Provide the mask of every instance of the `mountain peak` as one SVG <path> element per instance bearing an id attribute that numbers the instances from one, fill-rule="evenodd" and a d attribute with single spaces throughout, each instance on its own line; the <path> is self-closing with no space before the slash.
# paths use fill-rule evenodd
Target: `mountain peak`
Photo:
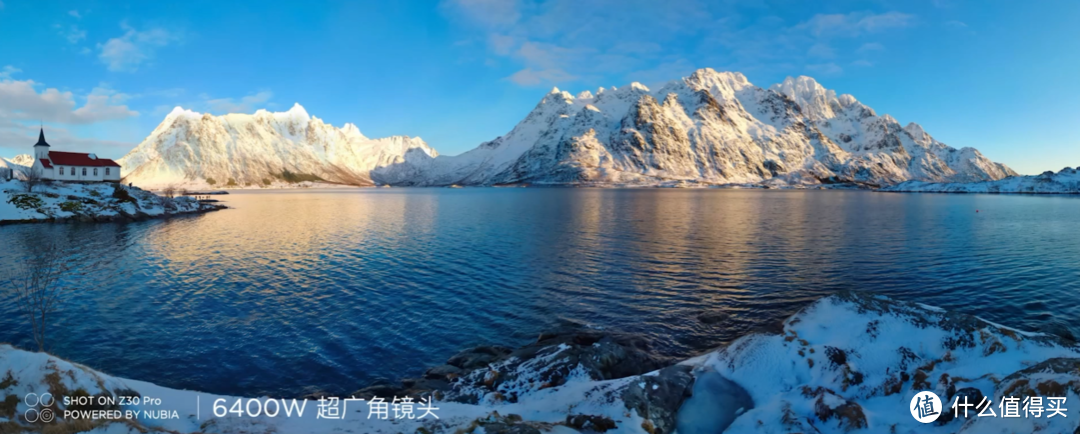
<path id="1" fill-rule="evenodd" d="M 926 134 L 926 133 L 922 126 L 914 122 L 910 122 L 910 123 L 902 128 L 914 137 L 921 137 Z"/>
<path id="2" fill-rule="evenodd" d="M 716 81 L 722 81 L 734 86 L 731 87 L 739 88 L 751 84 L 743 73 L 726 71 L 717 71 L 712 68 L 702 68 L 693 72 L 689 78 L 690 80 L 695 82 Z"/>
<path id="3" fill-rule="evenodd" d="M 770 89 L 785 95 L 794 100 L 812 120 L 835 118 L 834 105 L 839 108 L 843 106 L 833 90 L 826 89 L 810 76 L 789 77 L 782 82 L 772 85 Z M 854 98 L 849 96 L 845 101 L 854 102 Z"/>
<path id="4" fill-rule="evenodd" d="M 749 87 L 754 87 L 743 74 L 736 72 L 718 72 L 711 68 L 704 68 L 697 70 L 689 76 L 681 80 L 672 81 L 661 90 L 673 89 L 685 86 L 695 90 L 708 90 L 715 98 L 723 100 L 735 99 L 735 93 Z"/>
<path id="5" fill-rule="evenodd" d="M 288 113 L 298 115 L 306 117 L 310 117 L 308 113 L 297 101 L 287 112 Z"/>
<path id="6" fill-rule="evenodd" d="M 200 117 L 201 114 L 184 108 L 180 106 L 176 106 L 167 114 L 165 119 L 171 119 L 181 117 Z"/>
<path id="7" fill-rule="evenodd" d="M 308 113 L 299 103 L 295 103 L 288 111 L 276 113 L 273 114 L 275 118 L 280 121 L 293 121 L 302 123 L 311 121 L 312 117 Z"/>

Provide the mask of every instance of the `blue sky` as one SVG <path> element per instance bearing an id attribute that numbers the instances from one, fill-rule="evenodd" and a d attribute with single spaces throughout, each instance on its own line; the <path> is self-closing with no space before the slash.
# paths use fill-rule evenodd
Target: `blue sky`
<path id="1" fill-rule="evenodd" d="M 507 132 L 554 86 L 575 92 L 639 81 L 651 86 L 687 75 L 701 66 L 741 72 L 762 88 L 789 76 L 809 75 L 839 93 L 849 93 L 881 113 L 890 113 L 902 123 L 917 121 L 934 137 L 956 147 L 971 146 L 1025 174 L 1080 165 L 1080 13 L 1080 2 L 1072 1 L 797 1 L 479 0 L 335 2 L 157 2 L 0 0 L 0 156 L 29 152 L 41 119 L 56 148 L 88 149 L 117 159 L 143 139 L 174 105 L 215 114 L 287 109 L 297 101 L 312 114 L 338 126 L 352 121 L 370 138 L 401 134 L 421 137 L 443 154 L 457 154 Z"/>

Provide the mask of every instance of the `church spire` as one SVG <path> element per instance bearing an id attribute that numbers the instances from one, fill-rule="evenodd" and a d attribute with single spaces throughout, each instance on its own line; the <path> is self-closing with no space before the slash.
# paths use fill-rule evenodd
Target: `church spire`
<path id="1" fill-rule="evenodd" d="M 33 146 L 42 146 L 49 147 L 50 145 L 46 142 L 43 130 L 43 127 L 42 127 L 39 134 L 39 138 L 37 143 Z"/>

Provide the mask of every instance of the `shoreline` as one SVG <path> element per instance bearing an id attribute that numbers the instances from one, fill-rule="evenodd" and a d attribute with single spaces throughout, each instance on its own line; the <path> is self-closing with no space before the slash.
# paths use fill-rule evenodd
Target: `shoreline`
<path id="1" fill-rule="evenodd" d="M 886 193 L 988 194 L 997 195 L 1034 195 L 1045 196 L 1064 195 L 1080 195 L 1080 190 L 1046 191 L 982 191 L 935 189 L 896 189 L 900 184 L 889 186 L 870 186 L 859 183 L 836 183 L 805 185 L 731 184 L 679 184 L 674 182 L 669 184 L 533 184 L 465 185 L 412 185 L 404 186 L 382 185 L 359 185 L 331 184 L 289 187 L 263 187 L 223 189 L 207 193 L 190 193 L 188 194 L 218 195 L 256 191 L 325 191 L 401 189 L 511 189 L 519 188 L 538 189 L 604 189 L 619 190 L 677 189 L 698 190 L 716 189 L 721 190 L 763 190 L 796 191 L 831 190 L 842 191 L 864 191 Z M 972 182 L 958 185 L 974 185 L 980 183 Z M 926 185 L 936 185 L 930 182 Z"/>
<path id="2" fill-rule="evenodd" d="M 80 389 L 85 393 L 114 395 L 123 390 L 160 399 L 179 415 L 172 419 L 133 422 L 143 427 L 180 433 L 267 432 L 320 433 L 333 431 L 385 433 L 398 432 L 471 432 L 480 426 L 487 432 L 624 432 L 667 434 L 674 432 L 816 432 L 827 433 L 919 430 L 926 427 L 908 416 L 907 402 L 920 390 L 931 390 L 949 403 L 956 395 L 998 401 L 1003 394 L 1040 394 L 1034 390 L 1053 390 L 1076 399 L 1080 396 L 1080 347 L 1060 337 L 1010 328 L 967 314 L 861 292 L 845 291 L 820 298 L 785 320 L 780 330 L 748 333 L 730 344 L 681 361 L 651 355 L 648 343 L 633 335 L 581 328 L 539 335 L 537 342 L 514 349 L 486 346 L 467 349 L 400 386 L 372 386 L 354 392 L 354 398 L 388 397 L 402 393 L 422 397 L 436 395 L 440 419 L 378 421 L 357 413 L 352 419 L 325 420 L 310 412 L 298 418 L 214 417 L 211 402 L 251 400 L 162 387 L 151 383 L 114 377 L 41 353 L 31 353 L 0 344 L 0 378 L 5 370 L 16 375 L 0 391 L 9 395 L 37 390 L 60 393 Z M 947 425 L 958 432 L 1072 432 L 1074 418 L 1004 420 L 992 418 L 957 420 L 945 411 L 935 426 Z"/>
<path id="3" fill-rule="evenodd" d="M 184 217 L 191 217 L 215 211 L 228 209 L 230 207 L 223 205 L 211 205 L 195 210 L 174 212 L 174 213 L 152 215 L 144 213 L 139 213 L 132 215 L 117 215 L 101 217 L 88 217 L 88 219 L 76 218 L 53 217 L 42 219 L 0 220 L 0 226 L 4 226 L 24 224 L 45 224 L 49 223 L 60 224 L 101 223 L 132 223 L 153 220 L 159 220 Z"/>
<path id="4" fill-rule="evenodd" d="M 0 182 L 0 225 L 39 223 L 79 223 L 128 222 L 199 214 L 229 208 L 216 202 L 201 201 L 189 196 L 158 195 L 140 188 L 114 183 L 81 183 L 47 182 L 28 184 L 20 180 Z"/>

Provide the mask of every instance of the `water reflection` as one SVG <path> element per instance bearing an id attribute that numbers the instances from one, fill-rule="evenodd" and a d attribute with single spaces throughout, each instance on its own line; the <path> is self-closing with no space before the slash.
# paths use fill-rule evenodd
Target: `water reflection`
<path id="1" fill-rule="evenodd" d="M 245 192 L 224 197 L 233 209 L 197 217 L 121 225 L 25 225 L 0 228 L 5 247 L 15 240 L 54 235 L 74 245 L 121 254 L 103 287 L 74 293 L 56 325 L 64 331 L 54 342 L 56 353 L 110 373 L 171 386 L 234 394 L 296 395 L 318 390 L 344 395 L 374 379 L 415 375 L 466 346 L 485 343 L 519 346 L 547 327 L 565 319 L 653 335 L 664 352 L 683 356 L 723 344 L 755 328 L 778 321 L 812 299 L 839 289 L 860 288 L 976 313 L 990 320 L 1031 329 L 1076 327 L 1080 250 L 1077 222 L 1080 201 L 1066 197 L 904 195 L 833 191 L 521 189 L 371 189 L 331 191 Z M 7 294 L 0 296 L 0 338 L 30 348 L 30 336 Z M 705 308 L 725 310 L 732 319 L 713 326 L 694 319 Z M 14 264 L 25 252 L 13 246 L 0 252 L 0 264 Z"/>

